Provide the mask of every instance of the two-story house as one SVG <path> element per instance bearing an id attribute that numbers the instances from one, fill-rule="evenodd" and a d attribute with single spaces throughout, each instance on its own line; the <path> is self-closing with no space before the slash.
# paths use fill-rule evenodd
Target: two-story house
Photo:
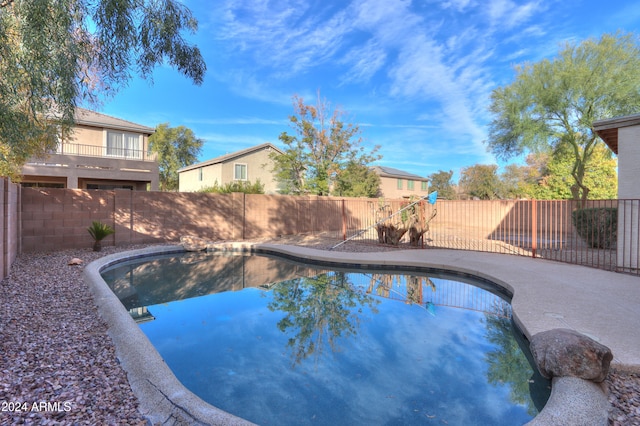
<path id="1" fill-rule="evenodd" d="M 103 114 L 77 107 L 75 127 L 68 140 L 60 140 L 57 149 L 45 158 L 32 158 L 22 167 L 22 185 L 34 187 L 51 187 L 81 189 L 111 189 L 158 190 L 159 178 L 159 168 L 156 155 L 149 152 L 148 139 L 155 129 Z"/>
<path id="2" fill-rule="evenodd" d="M 274 152 L 278 154 L 284 154 L 281 150 L 269 143 L 263 144 L 214 158 L 210 160 L 185 167 L 179 170 L 179 192 L 193 192 L 218 185 L 223 186 L 236 181 L 255 183 L 258 179 L 264 187 L 264 193 L 269 194 L 276 194 L 278 189 L 278 184 L 272 171 L 274 164 L 270 156 Z"/>
<path id="3" fill-rule="evenodd" d="M 374 166 L 371 168 L 380 178 L 380 196 L 393 199 L 400 198 L 407 198 L 413 195 L 422 197 L 428 194 L 429 190 L 428 179 L 423 177 L 390 167 Z"/>

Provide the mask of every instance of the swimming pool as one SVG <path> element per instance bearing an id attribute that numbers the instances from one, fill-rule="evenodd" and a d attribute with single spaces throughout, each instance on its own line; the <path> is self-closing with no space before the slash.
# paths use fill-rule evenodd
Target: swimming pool
<path id="1" fill-rule="evenodd" d="M 203 400 L 234 414 L 262 424 L 346 424 L 412 424 L 434 422 L 453 424 L 523 424 L 539 411 L 549 395 L 548 383 L 534 373 L 511 322 L 508 295 L 484 282 L 463 277 L 419 271 L 383 270 L 357 271 L 300 264 L 272 257 L 258 256 L 189 254 L 135 260 L 111 266 L 102 273 L 179 379 Z"/>

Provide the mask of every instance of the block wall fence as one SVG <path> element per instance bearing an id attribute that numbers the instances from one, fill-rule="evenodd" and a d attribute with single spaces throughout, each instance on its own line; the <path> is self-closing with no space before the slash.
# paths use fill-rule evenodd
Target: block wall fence
<path id="1" fill-rule="evenodd" d="M 20 217 L 20 186 L 12 182 L 5 177 L 0 180 L 0 202 L 2 206 L 0 210 L 0 219 L 2 223 L 0 233 L 0 246 L 2 257 L 0 264 L 0 279 L 4 279 L 8 276 L 11 267 L 21 249 L 20 246 L 20 228 L 21 224 Z"/>
<path id="2" fill-rule="evenodd" d="M 319 234 L 340 240 L 351 236 L 373 225 L 390 211 L 398 211 L 408 200 L 388 200 L 334 197 L 195 193 L 33 188 L 23 188 L 6 180 L 0 180 L 3 207 L 0 213 L 3 225 L 1 240 L 3 257 L 0 266 L 1 277 L 5 277 L 18 253 L 83 248 L 90 249 L 93 243 L 87 229 L 94 220 L 113 226 L 116 232 L 102 241 L 104 245 L 119 246 L 154 243 L 177 243 L 182 235 L 196 235 L 213 241 L 257 239 L 291 235 Z M 512 253 L 511 249 L 496 248 L 496 242 L 527 249 L 535 257 L 536 249 L 563 250 L 577 240 L 571 221 L 571 213 L 578 205 L 571 201 L 501 200 L 438 200 L 435 205 L 421 204 L 425 217 L 429 217 L 433 209 L 437 210 L 428 235 L 432 246 Z M 606 205 L 617 206 L 618 200 L 606 200 Z M 385 204 L 389 207 L 382 212 L 381 206 Z"/>
<path id="3" fill-rule="evenodd" d="M 317 197 L 293 197 L 274 195 L 246 195 L 241 193 L 225 194 L 153 192 L 122 190 L 91 190 L 22 188 L 22 251 L 27 252 L 91 247 L 92 241 L 86 229 L 95 221 L 100 221 L 113 227 L 116 232 L 102 241 L 104 245 L 121 245 L 178 242 L 182 235 L 194 235 L 214 241 L 252 239 L 308 232 L 338 230 L 342 228 L 343 217 L 341 208 L 336 209 L 336 200 L 321 200 Z"/>
<path id="4" fill-rule="evenodd" d="M 94 220 L 113 226 L 116 232 L 103 241 L 104 245 L 121 245 L 178 242 L 181 235 L 194 235 L 213 240 L 241 240 L 293 235 L 322 233 L 337 238 L 343 238 L 372 225 L 385 215 L 379 213 L 380 200 L 374 199 L 308 196 L 256 195 L 239 193 L 223 194 L 131 191 L 127 190 L 94 190 L 21 188 L 21 237 L 22 251 L 27 252 L 91 247 L 92 241 L 86 229 Z M 457 235 L 469 239 L 501 238 L 502 234 L 508 235 L 546 232 L 549 228 L 558 233 L 566 232 L 556 224 L 570 221 L 571 207 L 565 202 L 538 202 L 535 227 L 533 223 L 531 201 L 458 201 L 438 200 L 435 206 L 426 205 L 425 209 L 437 208 L 437 215 L 432 223 L 432 233 Z M 386 201 L 392 211 L 396 211 L 406 204 L 406 200 Z"/>

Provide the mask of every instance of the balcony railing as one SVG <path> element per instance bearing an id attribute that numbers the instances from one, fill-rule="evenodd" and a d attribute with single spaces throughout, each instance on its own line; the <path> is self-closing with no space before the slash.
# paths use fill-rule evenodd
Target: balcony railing
<path id="1" fill-rule="evenodd" d="M 58 145 L 58 149 L 50 154 L 69 155 L 73 155 L 89 157 L 107 158 L 131 160 L 146 161 L 157 161 L 157 153 L 143 150 L 120 148 L 78 144 L 67 143 L 63 143 Z"/>

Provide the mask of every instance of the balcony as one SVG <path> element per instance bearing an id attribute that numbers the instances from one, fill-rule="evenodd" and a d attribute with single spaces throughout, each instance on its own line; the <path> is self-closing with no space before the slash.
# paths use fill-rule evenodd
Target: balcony
<path id="1" fill-rule="evenodd" d="M 66 143 L 61 143 L 56 150 L 50 153 L 52 154 L 65 155 L 71 155 L 87 157 L 108 158 L 112 159 L 157 162 L 157 153 L 144 150 L 131 149 L 89 145 Z"/>
<path id="2" fill-rule="evenodd" d="M 128 185 L 138 189 L 145 188 L 150 184 L 151 190 L 157 190 L 159 177 L 159 165 L 157 161 L 157 154 L 140 150 L 65 143 L 59 145 L 58 149 L 52 151 L 44 158 L 31 158 L 22 168 L 23 183 L 61 183 L 67 188 L 75 188 L 86 189 L 90 185 L 120 185 L 124 182 Z"/>

